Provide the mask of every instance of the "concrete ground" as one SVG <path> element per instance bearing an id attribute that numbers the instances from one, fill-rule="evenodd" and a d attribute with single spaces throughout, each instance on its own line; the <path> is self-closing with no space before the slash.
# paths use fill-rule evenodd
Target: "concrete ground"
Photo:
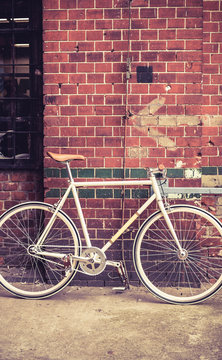
<path id="1" fill-rule="evenodd" d="M 201 304 L 190 306 L 181 306 L 162 303 L 149 294 L 144 288 L 131 287 L 131 289 L 121 294 L 114 293 L 111 288 L 68 287 L 55 296 L 44 300 L 24 300 L 11 297 L 1 288 L 0 293 L 0 345 L 1 349 L 0 360 L 69 360 L 73 359 L 82 360 L 94 359 L 101 360 L 222 360 L 222 345 L 221 341 L 222 329 L 222 316 L 221 312 L 222 298 L 222 291 L 213 298 Z"/>

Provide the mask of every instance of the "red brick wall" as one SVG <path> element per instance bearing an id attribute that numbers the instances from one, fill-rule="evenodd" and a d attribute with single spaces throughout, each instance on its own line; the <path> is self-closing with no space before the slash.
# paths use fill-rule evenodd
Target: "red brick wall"
<path id="1" fill-rule="evenodd" d="M 124 162 L 124 126 L 126 121 L 126 156 L 125 165 L 127 169 L 141 169 L 163 163 L 168 168 L 185 169 L 196 168 L 200 170 L 204 168 L 205 174 L 212 166 L 215 175 L 220 175 L 222 163 L 221 151 L 222 99 L 222 57 L 221 53 L 222 41 L 222 2 L 217 0 L 131 0 L 130 32 L 129 33 L 129 0 L 43 0 L 44 96 L 45 107 L 44 118 L 44 136 L 45 155 L 47 150 L 84 154 L 87 160 L 77 165 L 82 168 L 91 168 L 94 172 L 88 177 L 95 177 L 99 168 L 106 168 L 113 175 L 112 169 L 122 169 Z M 81 199 L 93 239 L 103 239 L 109 237 L 118 226 L 121 220 L 121 198 L 108 198 L 106 193 L 103 199 L 95 197 Z M 55 172 L 58 165 L 46 156 L 45 161 L 46 176 L 45 183 L 47 200 L 53 202 L 66 184 L 61 171 Z M 170 178 L 170 186 L 201 186 L 202 176 L 192 178 L 184 176 L 179 177 L 175 175 Z M 153 66 L 153 83 L 137 83 L 137 70 L 138 66 Z M 127 201 L 127 216 L 141 200 L 134 198 Z M 131 60 L 131 78 L 126 82 L 128 54 Z M 125 120 L 126 110 L 130 117 Z"/>
<path id="2" fill-rule="evenodd" d="M 127 141 L 127 155 L 126 166 L 133 167 L 155 165 L 159 159 L 168 166 L 172 167 L 182 160 L 186 166 L 199 167 L 200 163 L 193 157 L 203 155 L 202 160 L 205 166 L 221 165 L 221 160 L 217 157 L 220 146 L 221 102 L 221 14 L 221 1 L 181 0 L 144 1 L 134 0 L 131 3 L 131 23 L 129 51 L 132 75 L 128 85 L 128 98 L 129 110 L 132 115 L 128 122 Z M 44 52 L 45 133 L 45 150 L 67 149 L 87 156 L 86 165 L 92 167 L 121 167 L 123 163 L 123 119 L 126 109 L 126 65 L 128 46 L 128 0 L 93 0 L 89 1 L 59 0 L 52 1 L 43 0 Z M 136 70 L 137 66 L 153 66 L 153 83 L 137 83 Z M 52 166 L 51 160 L 46 159 L 45 167 Z M 209 143 L 210 139 L 215 146 L 213 150 Z"/>
<path id="3" fill-rule="evenodd" d="M 13 206 L 21 202 L 38 200 L 41 201 L 43 200 L 43 185 L 42 172 L 30 171 L 23 170 L 17 171 L 7 171 L 3 170 L 5 171 L 1 171 L 0 178 L 0 213 L 1 213 Z"/>

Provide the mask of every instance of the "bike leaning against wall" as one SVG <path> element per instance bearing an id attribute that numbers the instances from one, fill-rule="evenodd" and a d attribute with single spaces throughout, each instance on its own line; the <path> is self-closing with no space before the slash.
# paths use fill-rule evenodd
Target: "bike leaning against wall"
<path id="1" fill-rule="evenodd" d="M 11 293 L 22 298 L 41 299 L 55 294 L 69 284 L 78 271 L 93 276 L 102 273 L 107 266 L 116 267 L 123 282 L 124 288 L 128 288 L 128 281 L 122 261 L 107 260 L 106 252 L 123 233 L 149 206 L 153 201 L 157 202 L 159 209 L 148 217 L 138 230 L 133 247 L 133 260 L 137 274 L 141 282 L 152 294 L 165 301 L 175 304 L 191 304 L 200 302 L 209 298 L 222 288 L 222 226 L 220 221 L 214 216 L 205 210 L 188 204 L 178 205 L 169 205 L 165 203 L 159 188 L 156 173 L 165 176 L 165 169 L 161 166 L 157 169 L 149 169 L 149 179 L 110 180 L 86 182 L 74 182 L 70 167 L 70 162 L 84 159 L 82 155 L 62 154 L 57 154 L 49 152 L 49 156 L 56 161 L 65 164 L 68 174 L 68 186 L 61 199 L 54 205 L 41 202 L 30 202 L 19 204 L 8 210 L 0 217 L 0 284 Z M 79 199 L 77 189 L 83 187 L 118 186 L 152 186 L 153 193 L 135 213 L 102 248 L 95 247 L 91 242 Z M 79 218 L 84 239 L 83 244 L 77 228 L 72 220 L 62 209 L 64 204 L 70 193 L 72 193 Z"/>

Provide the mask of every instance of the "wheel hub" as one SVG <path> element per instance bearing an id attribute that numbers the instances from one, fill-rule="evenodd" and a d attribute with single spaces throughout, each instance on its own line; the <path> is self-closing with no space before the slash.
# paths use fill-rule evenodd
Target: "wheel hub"
<path id="1" fill-rule="evenodd" d="M 34 245 L 30 245 L 27 249 L 28 254 L 31 255 L 36 255 L 38 251 L 37 250 L 36 246 Z"/>
<path id="2" fill-rule="evenodd" d="M 87 261 L 81 262 L 80 261 L 80 266 L 83 271 L 89 275 L 97 275 L 101 273 L 105 269 L 106 265 L 106 257 L 104 253 L 98 248 L 94 247 L 92 247 L 83 251 L 81 257 L 83 257 L 87 258 Z"/>
<path id="3" fill-rule="evenodd" d="M 182 251 L 178 250 L 177 254 L 179 259 L 182 260 L 186 260 L 188 256 L 188 251 L 186 249 L 182 249 Z"/>

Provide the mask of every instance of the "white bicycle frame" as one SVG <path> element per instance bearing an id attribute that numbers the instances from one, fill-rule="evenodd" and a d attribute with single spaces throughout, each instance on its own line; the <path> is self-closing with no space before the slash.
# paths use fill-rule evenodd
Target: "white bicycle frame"
<path id="1" fill-rule="evenodd" d="M 171 233 L 177 245 L 179 252 L 183 255 L 183 250 L 179 242 L 175 232 L 164 205 L 163 201 L 156 178 L 153 172 L 150 170 L 150 179 L 146 180 L 116 180 L 84 182 L 75 182 L 72 176 L 70 166 L 68 161 L 64 163 L 66 163 L 70 183 L 66 191 L 61 199 L 60 199 L 50 220 L 42 234 L 37 244 L 36 243 L 36 248 L 40 247 L 44 243 L 44 239 L 45 239 L 53 224 L 57 214 L 59 210 L 61 210 L 66 200 L 71 192 L 72 192 L 74 200 L 77 210 L 87 247 L 92 247 L 91 241 L 89 235 L 79 199 L 77 191 L 77 188 L 84 187 L 93 187 L 116 186 L 152 186 L 153 190 L 153 194 L 135 213 L 112 237 L 103 247 L 101 251 L 105 253 L 109 248 L 123 233 L 142 213 L 155 199 L 158 204 L 159 208 L 163 215 Z M 40 251 L 41 254 L 60 258 L 64 257 L 64 254 L 58 254 Z M 73 257 L 81 261 L 85 261 L 85 258 L 77 257 Z"/>

